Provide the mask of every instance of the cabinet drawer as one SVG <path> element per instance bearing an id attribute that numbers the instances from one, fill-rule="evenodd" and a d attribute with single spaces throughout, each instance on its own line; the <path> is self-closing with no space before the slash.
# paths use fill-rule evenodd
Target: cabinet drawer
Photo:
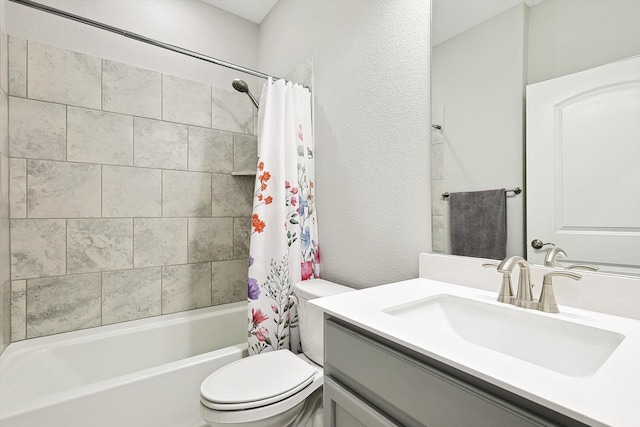
<path id="1" fill-rule="evenodd" d="M 481 425 L 494 427 L 545 426 L 553 425 L 533 414 L 528 413 L 501 399 L 395 350 L 381 343 L 353 331 L 331 320 L 327 320 L 325 326 L 325 376 L 335 379 L 391 418 L 406 426 L 452 427 Z"/>
<path id="2" fill-rule="evenodd" d="M 324 424 L 328 427 L 401 427 L 391 421 L 352 393 L 329 378 L 325 378 L 324 385 Z"/>

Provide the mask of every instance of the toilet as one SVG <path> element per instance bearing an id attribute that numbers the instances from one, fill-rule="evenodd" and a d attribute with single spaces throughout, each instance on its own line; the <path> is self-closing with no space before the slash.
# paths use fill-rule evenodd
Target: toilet
<path id="1" fill-rule="evenodd" d="M 211 374 L 201 383 L 201 414 L 210 427 L 300 427 L 321 425 L 323 370 L 323 311 L 307 302 L 312 299 L 329 296 L 351 291 L 354 289 L 319 279 L 313 279 L 294 284 L 294 295 L 298 301 L 297 305 L 301 342 L 303 353 L 297 355 L 288 350 L 273 351 L 241 359 L 217 370 Z"/>

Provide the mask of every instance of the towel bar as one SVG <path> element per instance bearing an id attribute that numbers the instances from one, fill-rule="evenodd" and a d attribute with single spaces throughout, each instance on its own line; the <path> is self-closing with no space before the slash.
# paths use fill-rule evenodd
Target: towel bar
<path id="1" fill-rule="evenodd" d="M 519 187 L 516 187 L 512 189 L 505 190 L 505 193 L 509 193 L 512 192 L 516 194 L 517 195 L 521 193 L 522 191 L 523 190 Z M 450 194 L 449 192 L 446 192 L 441 194 L 442 198 L 446 199 L 449 198 Z"/>

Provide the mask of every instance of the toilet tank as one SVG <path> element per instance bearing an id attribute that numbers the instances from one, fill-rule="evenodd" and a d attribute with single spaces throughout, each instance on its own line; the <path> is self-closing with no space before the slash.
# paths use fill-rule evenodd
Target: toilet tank
<path id="1" fill-rule="evenodd" d="M 309 300 L 343 293 L 345 292 L 354 291 L 354 289 L 321 279 L 313 279 L 299 282 L 294 285 L 294 293 L 298 299 L 298 306 L 297 306 L 302 349 L 305 355 L 319 365 L 323 366 L 323 333 L 324 329 L 323 316 L 323 311 L 319 307 L 309 304 Z"/>

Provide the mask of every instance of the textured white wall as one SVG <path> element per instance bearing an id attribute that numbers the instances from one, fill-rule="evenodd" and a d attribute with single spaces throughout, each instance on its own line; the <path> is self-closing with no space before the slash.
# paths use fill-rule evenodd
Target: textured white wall
<path id="1" fill-rule="evenodd" d="M 528 84 L 534 83 L 584 70 L 636 55 L 640 54 L 640 0 L 546 0 L 530 9 L 529 17 L 529 29 Z"/>
<path id="2" fill-rule="evenodd" d="M 326 279 L 360 288 L 415 277 L 418 272 L 417 253 L 431 250 L 429 159 L 429 123 L 430 0 L 385 1 L 357 0 L 281 0 L 260 25 L 259 65 L 263 71 L 284 75 L 309 57 L 314 59 L 316 174 L 317 199 L 322 266 L 321 275 Z"/>
<path id="3" fill-rule="evenodd" d="M 148 37 L 253 69 L 257 68 L 258 25 L 196 0 L 110 0 L 106 1 L 82 0 L 37 0 L 40 3 Z M 7 5 L 7 31 L 11 35 L 144 68 L 228 88 L 234 78 L 244 78 L 256 91 L 261 80 L 215 65 L 174 53 L 95 28 L 10 2 Z"/>

